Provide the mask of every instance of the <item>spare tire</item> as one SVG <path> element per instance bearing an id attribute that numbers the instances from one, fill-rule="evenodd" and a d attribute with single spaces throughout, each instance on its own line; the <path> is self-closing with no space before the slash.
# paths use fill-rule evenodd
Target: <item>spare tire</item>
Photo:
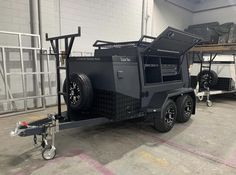
<path id="1" fill-rule="evenodd" d="M 215 85 L 217 84 L 218 78 L 217 73 L 212 70 L 208 71 L 210 70 L 204 70 L 198 74 L 198 80 L 200 88 L 206 89 L 211 88 Z"/>
<path id="2" fill-rule="evenodd" d="M 73 73 L 75 74 L 70 75 L 69 90 L 69 96 L 70 106 L 72 110 L 80 110 L 84 111 L 89 109 L 91 106 L 93 98 L 93 90 L 91 82 L 88 76 L 84 74 L 80 73 L 79 74 Z M 65 79 L 63 86 L 63 92 L 67 94 L 67 90 L 66 86 L 67 80 Z M 68 105 L 67 96 L 68 95 L 64 95 L 63 94 L 66 105 Z"/>

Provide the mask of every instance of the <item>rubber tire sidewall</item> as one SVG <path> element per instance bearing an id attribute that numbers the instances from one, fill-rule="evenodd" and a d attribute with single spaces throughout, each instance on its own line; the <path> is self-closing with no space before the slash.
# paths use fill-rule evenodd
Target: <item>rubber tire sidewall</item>
<path id="1" fill-rule="evenodd" d="M 79 74 L 71 74 L 70 76 L 70 80 L 76 82 L 77 85 L 79 86 L 81 94 L 80 95 L 80 99 L 78 103 L 74 104 L 70 104 L 71 109 L 75 111 L 81 110 L 83 111 L 87 110 L 91 107 L 93 96 L 93 90 L 91 82 L 87 75 L 78 73 Z M 66 93 L 66 84 L 67 80 L 65 80 L 63 86 L 63 92 Z M 67 98 L 64 94 L 64 98 L 66 105 L 68 105 Z"/>
<path id="2" fill-rule="evenodd" d="M 84 103 L 83 110 L 87 110 L 91 107 L 93 99 L 93 90 L 91 82 L 88 76 L 84 74 L 79 74 L 79 76 L 84 83 L 84 86 L 82 88 L 84 92 Z"/>
<path id="3" fill-rule="evenodd" d="M 186 122 L 191 118 L 191 114 L 190 116 L 186 116 L 185 113 L 185 107 L 186 101 L 190 98 L 191 98 L 192 104 L 191 109 L 192 109 L 191 113 L 192 115 L 194 105 L 193 102 L 194 104 L 193 98 L 189 95 L 185 95 L 178 97 L 176 101 L 177 109 L 177 116 L 176 120 L 177 122 L 182 123 Z"/>
<path id="4" fill-rule="evenodd" d="M 49 145 L 47 146 L 43 149 L 41 154 L 42 154 L 43 159 L 47 161 L 51 160 L 55 158 L 57 153 L 56 149 L 54 150 L 54 154 L 52 158 L 48 159 L 44 156 L 44 152 L 53 148 L 51 147 L 53 146 Z"/>
<path id="5" fill-rule="evenodd" d="M 161 116 L 155 116 L 154 119 L 154 126 L 157 131 L 164 133 L 170 131 L 173 127 L 174 126 L 177 115 L 177 109 L 176 105 L 174 101 L 170 99 L 168 99 L 164 104 L 162 108 Z M 175 110 L 175 113 L 174 120 L 171 126 L 170 126 L 165 123 L 165 114 L 167 110 L 170 105 L 173 105 Z"/>

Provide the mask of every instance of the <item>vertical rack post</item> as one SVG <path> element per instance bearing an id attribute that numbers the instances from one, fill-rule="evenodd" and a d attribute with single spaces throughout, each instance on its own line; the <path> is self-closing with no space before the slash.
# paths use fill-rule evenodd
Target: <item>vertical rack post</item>
<path id="1" fill-rule="evenodd" d="M 67 105 L 67 113 L 70 114 L 71 111 L 70 108 L 71 103 L 70 105 L 69 89 L 70 78 L 69 73 L 69 63 L 68 48 L 68 38 L 65 38 L 65 49 L 66 59 L 65 61 L 66 65 L 65 63 L 66 71 L 66 89 L 67 97 L 66 95 Z M 70 117 L 69 115 L 67 116 Z"/>
<path id="2" fill-rule="evenodd" d="M 58 94 L 57 92 L 58 107 L 58 115 L 61 116 L 61 96 L 60 91 L 61 93 L 61 86 L 60 88 L 61 82 L 61 78 L 60 71 L 59 66 L 60 68 L 60 60 L 59 41 L 58 39 L 55 40 L 56 50 L 55 54 L 56 60 L 56 66 L 57 82 L 57 90 Z"/>

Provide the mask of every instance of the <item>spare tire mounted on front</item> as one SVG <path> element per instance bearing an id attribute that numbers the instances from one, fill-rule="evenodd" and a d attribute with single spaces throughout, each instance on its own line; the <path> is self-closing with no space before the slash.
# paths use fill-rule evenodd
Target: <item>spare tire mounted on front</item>
<path id="1" fill-rule="evenodd" d="M 69 90 L 69 96 L 70 106 L 72 110 L 86 110 L 90 108 L 91 106 L 92 101 L 93 97 L 93 91 L 91 82 L 88 76 L 84 74 L 75 74 L 75 73 L 70 75 Z M 65 80 L 63 86 L 63 92 L 66 93 L 67 93 L 66 85 L 67 81 L 68 80 Z M 67 97 L 68 96 L 64 95 L 64 99 L 66 104 L 68 105 Z"/>

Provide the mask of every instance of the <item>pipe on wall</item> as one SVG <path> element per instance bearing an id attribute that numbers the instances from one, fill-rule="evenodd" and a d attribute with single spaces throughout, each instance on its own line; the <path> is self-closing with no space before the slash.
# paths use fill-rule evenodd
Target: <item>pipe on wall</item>
<path id="1" fill-rule="evenodd" d="M 30 10 L 30 25 L 31 33 L 34 34 L 39 34 L 39 22 L 38 18 L 39 20 L 38 13 L 38 0 L 29 0 Z M 37 47 L 37 41 L 36 37 L 32 37 L 32 45 L 33 47 Z"/>
<path id="2" fill-rule="evenodd" d="M 40 72 L 44 72 L 44 66 L 42 54 L 42 47 L 43 49 L 42 42 L 43 37 L 42 28 L 42 19 L 41 4 L 41 0 L 29 0 L 30 10 L 30 21 L 31 33 L 34 34 L 39 34 L 40 38 L 40 43 L 41 48 L 39 56 L 40 58 L 40 65 L 39 70 Z M 44 88 L 45 84 L 45 80 L 43 75 L 41 73 L 40 77 L 41 85 L 41 93 L 42 95 L 45 94 Z M 38 44 L 37 38 L 36 37 L 32 37 L 31 40 L 32 47 L 39 47 Z M 44 98 L 42 98 L 42 104 L 44 108 L 46 103 L 46 101 L 45 103 Z M 36 88 L 36 84 L 40 82 L 34 82 L 34 87 Z M 38 92 L 38 89 L 33 89 L 36 91 L 34 92 Z M 35 103 L 37 107 L 37 102 L 35 102 Z M 34 68 L 35 70 L 37 69 L 35 68 Z"/>
<path id="3" fill-rule="evenodd" d="M 148 13 L 148 7 L 149 9 L 148 4 L 150 2 L 146 1 L 146 3 L 145 10 L 146 8 L 145 13 L 145 29 L 144 34 L 147 35 L 148 31 L 147 32 L 148 28 L 148 22 L 150 17 Z"/>
<path id="4" fill-rule="evenodd" d="M 144 28 L 145 14 L 145 0 L 142 0 L 142 13 L 141 26 L 141 38 L 144 34 Z"/>
<path id="5" fill-rule="evenodd" d="M 141 36 L 146 35 L 147 35 L 148 25 L 148 21 L 150 17 L 148 13 L 148 5 L 149 1 L 147 0 L 143 0 L 142 3 L 142 13 L 141 28 Z"/>
<path id="6" fill-rule="evenodd" d="M 41 43 L 40 58 L 40 72 L 44 72 L 44 66 L 43 55 L 42 57 L 43 53 L 43 49 L 42 51 L 43 45 L 43 37 L 42 22 L 42 9 L 41 0 L 37 0 L 38 2 L 38 24 L 40 39 Z M 40 78 L 41 82 L 41 89 L 43 96 L 45 93 L 45 79 L 43 75 L 42 74 Z M 44 97 L 42 100 L 42 104 L 45 109 L 46 106 L 46 101 Z"/>
<path id="7" fill-rule="evenodd" d="M 43 35 L 42 30 L 42 19 L 41 4 L 41 0 L 29 0 L 30 10 L 30 21 L 31 33 L 34 34 L 39 34 L 40 36 L 40 37 L 41 42 L 43 38 L 42 37 Z M 36 48 L 37 41 L 33 41 L 32 46 L 35 46 Z M 41 43 L 42 45 L 42 42 Z"/>
<path id="8" fill-rule="evenodd" d="M 43 38 L 42 35 L 43 37 L 42 24 L 42 10 L 41 6 L 42 8 L 41 4 L 41 0 L 37 0 L 38 2 L 38 24 L 39 32 L 41 43 L 41 48 L 43 48 L 43 41 L 42 43 Z"/>

